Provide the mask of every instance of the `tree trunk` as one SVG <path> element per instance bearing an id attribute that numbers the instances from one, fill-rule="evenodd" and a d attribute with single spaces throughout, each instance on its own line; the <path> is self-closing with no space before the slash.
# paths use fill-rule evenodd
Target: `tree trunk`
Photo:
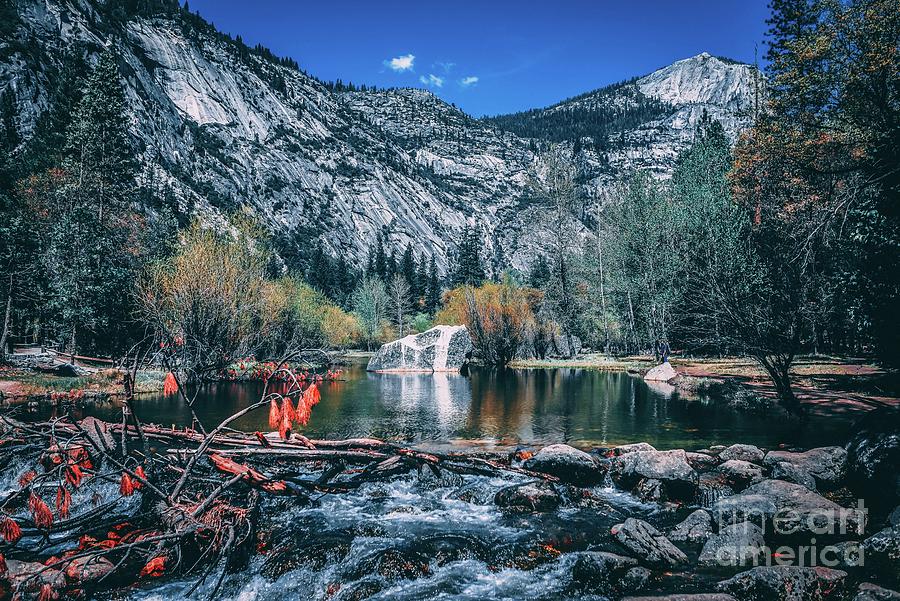
<path id="1" fill-rule="evenodd" d="M 772 379 L 779 402 L 789 413 L 800 416 L 805 415 L 805 410 L 796 397 L 792 389 L 791 381 L 789 372 L 793 359 L 793 355 L 775 356 L 767 356 L 763 355 L 756 357 L 757 361 L 762 365 Z"/>
<path id="2" fill-rule="evenodd" d="M 9 332 L 9 325 L 11 317 L 11 311 L 13 291 L 13 277 L 10 273 L 9 280 L 9 285 L 7 295 L 7 300 L 4 315 L 2 334 L 0 334 L 0 359 L 5 359 L 7 352 L 7 343 Z"/>

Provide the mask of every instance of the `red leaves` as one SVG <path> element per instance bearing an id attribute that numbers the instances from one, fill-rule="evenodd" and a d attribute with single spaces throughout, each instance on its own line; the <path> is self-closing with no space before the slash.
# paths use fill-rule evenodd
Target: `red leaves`
<path id="1" fill-rule="evenodd" d="M 75 464 L 71 464 L 66 467 L 65 472 L 65 480 L 74 488 L 78 488 L 82 479 L 82 471 L 79 465 Z"/>
<path id="2" fill-rule="evenodd" d="M 220 471 L 236 475 L 242 475 L 242 479 L 250 485 L 275 494 L 291 494 L 285 482 L 273 480 L 254 469 L 217 453 L 210 453 L 209 458 L 214 467 Z"/>
<path id="3" fill-rule="evenodd" d="M 165 571 L 166 557 L 164 556 L 156 556 L 146 563 L 141 570 L 139 575 L 141 578 L 146 577 L 159 577 L 163 575 Z"/>
<path id="4" fill-rule="evenodd" d="M 279 426 L 279 434 L 282 440 L 288 440 L 291 428 L 291 421 L 288 415 L 288 411 L 282 411 L 282 418 L 281 422 Z M 286 400 L 286 404 L 290 402 Z"/>
<path id="5" fill-rule="evenodd" d="M 141 479 L 146 481 L 147 477 L 142 465 L 139 465 L 134 471 L 135 475 Z M 136 490 L 140 490 L 143 485 L 142 481 L 135 478 L 133 481 L 133 485 Z"/>
<path id="6" fill-rule="evenodd" d="M 304 391 L 303 398 L 303 402 L 310 408 L 314 406 L 319 403 L 321 397 L 320 392 L 317 385 L 313 383 Z"/>
<path id="7" fill-rule="evenodd" d="M 33 493 L 29 496 L 28 507 L 32 514 L 33 521 L 38 528 L 48 529 L 52 526 L 53 520 L 53 516 L 51 511 L 45 502 L 38 496 Z"/>
<path id="8" fill-rule="evenodd" d="M 270 407 L 268 421 L 269 427 L 273 430 L 279 429 L 282 419 L 281 410 L 276 400 L 273 398 L 270 403 Z"/>
<path id="9" fill-rule="evenodd" d="M 16 521 L 9 517 L 6 517 L 0 524 L 0 534 L 9 544 L 15 544 L 22 537 L 21 529 Z"/>
<path id="10" fill-rule="evenodd" d="M 52 601 L 58 598 L 52 587 L 49 583 L 46 583 L 41 586 L 37 601 Z"/>
<path id="11" fill-rule="evenodd" d="M 37 475 L 36 471 L 30 470 L 22 474 L 19 478 L 18 483 L 21 488 L 24 488 L 30 484 L 31 482 Z"/>
<path id="12" fill-rule="evenodd" d="M 290 422 L 296 420 L 296 413 L 292 403 L 289 398 L 285 398 L 282 405 L 283 417 L 287 419 Z"/>
<path id="13" fill-rule="evenodd" d="M 120 484 L 120 491 L 121 495 L 127 497 L 133 495 L 135 489 L 134 482 L 131 477 L 127 472 L 123 472 L 121 477 Z"/>
<path id="14" fill-rule="evenodd" d="M 8 571 L 8 566 L 6 562 L 5 556 L 1 553 L 0 554 L 0 576 L 4 576 Z"/>
<path id="15" fill-rule="evenodd" d="M 57 490 L 56 503 L 56 508 L 59 516 L 64 519 L 69 516 L 69 508 L 71 501 L 71 495 L 67 489 L 63 486 L 59 486 Z"/>
<path id="16" fill-rule="evenodd" d="M 177 380 L 172 372 L 168 372 L 165 378 L 164 382 L 164 386 L 163 390 L 164 396 L 169 396 L 174 394 L 178 392 L 178 385 Z"/>
<path id="17" fill-rule="evenodd" d="M 262 446 L 265 447 L 271 447 L 271 444 L 261 432 L 257 431 L 254 434 L 259 441 Z"/>

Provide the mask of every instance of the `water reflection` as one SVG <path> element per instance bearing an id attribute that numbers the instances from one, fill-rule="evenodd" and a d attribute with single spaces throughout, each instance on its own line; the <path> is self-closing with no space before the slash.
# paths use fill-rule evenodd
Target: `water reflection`
<path id="1" fill-rule="evenodd" d="M 467 376 L 456 374 L 368 374 L 359 363 L 345 370 L 343 381 L 322 384 L 322 402 L 315 408 L 305 434 L 313 438 L 371 436 L 415 443 L 458 443 L 465 441 L 504 445 L 568 442 L 580 446 L 609 445 L 646 440 L 659 448 L 698 447 L 742 442 L 771 447 L 783 442 L 804 446 L 840 443 L 848 427 L 847 419 L 814 417 L 798 431 L 797 423 L 737 412 L 719 403 L 682 399 L 672 386 L 649 385 L 627 374 L 574 369 L 534 370 L 472 369 Z M 209 428 L 259 398 L 262 388 L 259 384 L 218 383 L 202 387 L 196 405 L 198 414 Z M 142 420 L 167 425 L 190 425 L 190 413 L 177 397 L 148 396 L 135 405 Z M 233 426 L 246 431 L 267 430 L 265 410 L 238 419 Z M 105 404 L 83 410 L 105 419 L 121 420 L 121 408 Z"/>

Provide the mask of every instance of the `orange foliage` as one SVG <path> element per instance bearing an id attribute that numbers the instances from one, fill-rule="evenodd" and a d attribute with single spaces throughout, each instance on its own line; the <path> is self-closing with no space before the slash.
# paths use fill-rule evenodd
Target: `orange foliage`
<path id="1" fill-rule="evenodd" d="M 52 526 L 53 520 L 53 516 L 51 511 L 45 502 L 39 497 L 33 493 L 29 498 L 28 505 L 31 512 L 34 523 L 39 528 L 48 529 Z"/>
<path id="2" fill-rule="evenodd" d="M 71 495 L 67 489 L 63 486 L 59 486 L 57 490 L 56 503 L 56 508 L 60 517 L 64 519 L 68 517 L 69 513 L 69 508 L 71 501 Z"/>
<path id="3" fill-rule="evenodd" d="M 174 394 L 178 392 L 178 385 L 177 380 L 172 372 L 168 372 L 165 378 L 163 391 L 165 396 L 169 396 Z"/>
<path id="4" fill-rule="evenodd" d="M 22 537 L 21 529 L 15 520 L 7 516 L 0 524 L 0 534 L 9 544 L 14 544 Z"/>
<path id="5" fill-rule="evenodd" d="M 121 477 L 120 484 L 120 492 L 122 496 L 129 496 L 133 495 L 135 488 L 133 480 L 127 472 L 123 472 Z"/>
<path id="6" fill-rule="evenodd" d="M 24 488 L 30 484 L 32 480 L 36 477 L 37 473 L 33 470 L 29 470 L 22 474 L 18 481 L 20 487 Z"/>
<path id="7" fill-rule="evenodd" d="M 156 556 L 149 561 L 144 566 L 139 573 L 139 577 L 143 578 L 146 577 L 159 577 L 163 575 L 165 571 L 166 557 L 164 556 Z"/>

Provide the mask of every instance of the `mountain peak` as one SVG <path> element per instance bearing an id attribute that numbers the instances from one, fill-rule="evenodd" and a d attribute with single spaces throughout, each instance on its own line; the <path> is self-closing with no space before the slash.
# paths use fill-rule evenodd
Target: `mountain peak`
<path id="1" fill-rule="evenodd" d="M 695 56 L 677 61 L 638 80 L 637 85 L 642 93 L 677 106 L 693 104 L 710 104 L 730 108 L 740 108 L 749 106 L 754 88 L 754 79 L 758 73 L 757 69 L 750 65 L 722 59 L 703 52 Z"/>

